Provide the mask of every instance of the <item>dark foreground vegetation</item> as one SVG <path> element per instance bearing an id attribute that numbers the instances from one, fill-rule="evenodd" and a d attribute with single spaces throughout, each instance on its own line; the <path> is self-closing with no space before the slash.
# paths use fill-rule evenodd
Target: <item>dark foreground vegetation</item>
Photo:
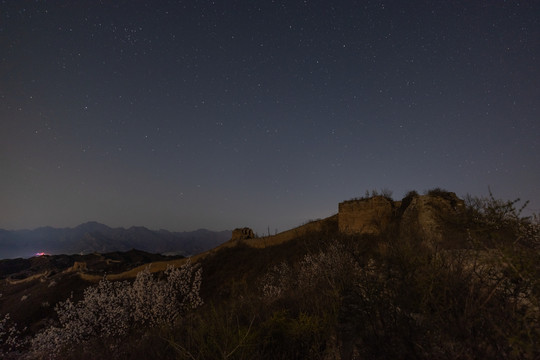
<path id="1" fill-rule="evenodd" d="M 467 198 L 465 211 L 458 221 L 446 223 L 442 231 L 455 242 L 429 242 L 412 232 L 406 237 L 395 226 L 378 235 L 342 235 L 335 221 L 329 221 L 323 231 L 304 235 L 293 241 L 261 249 L 241 245 L 223 249 L 195 264 L 188 263 L 180 269 L 171 269 L 157 277 L 145 271 L 132 282 L 110 282 L 106 280 L 86 291 L 81 302 L 67 300 L 56 307 L 58 317 L 41 332 L 29 338 L 6 318 L 0 318 L 0 342 L 4 358 L 125 359 L 402 359 L 540 359 L 540 229 L 538 217 L 522 217 L 518 201 L 500 201 L 491 196 L 487 198 Z M 445 191 L 438 189 L 431 191 L 432 196 L 447 196 Z M 406 203 L 419 194 L 412 192 L 401 203 Z"/>

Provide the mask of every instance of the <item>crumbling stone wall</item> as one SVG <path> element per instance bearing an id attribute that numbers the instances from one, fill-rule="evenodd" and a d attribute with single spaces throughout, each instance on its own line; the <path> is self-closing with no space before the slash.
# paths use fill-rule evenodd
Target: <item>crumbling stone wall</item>
<path id="1" fill-rule="evenodd" d="M 418 195 L 405 202 L 394 202 L 390 199 L 380 196 L 365 199 L 346 201 L 339 204 L 338 221 L 339 231 L 346 234 L 365 234 L 378 235 L 389 229 L 391 222 L 399 226 L 399 236 L 405 238 L 419 238 L 431 244 L 451 241 L 450 236 L 455 236 L 456 232 L 452 227 L 459 226 L 459 222 L 465 211 L 465 202 L 458 198 L 455 193 L 447 192 L 441 192 L 436 194 Z"/>
<path id="2" fill-rule="evenodd" d="M 251 239 L 256 238 L 252 229 L 248 227 L 243 227 L 245 228 L 237 228 L 233 230 L 231 240 L 240 240 Z"/>
<path id="3" fill-rule="evenodd" d="M 84 262 L 75 261 L 73 266 L 67 270 L 70 271 L 76 272 L 79 271 L 87 271 L 87 263 L 83 261 Z"/>
<path id="4" fill-rule="evenodd" d="M 340 203 L 338 207 L 338 223 L 339 231 L 346 234 L 370 234 L 377 235 L 386 230 L 391 221 L 394 207 L 394 202 L 384 196 L 377 196 L 367 199 L 353 200 Z"/>
<path id="5" fill-rule="evenodd" d="M 465 205 L 464 201 L 458 198 L 455 193 L 448 192 L 441 196 L 427 195 L 415 197 L 403 213 L 400 224 L 400 235 L 403 237 L 417 237 L 425 241 L 429 244 L 434 244 L 444 242 L 450 233 L 449 228 L 452 224 L 458 224 L 465 211 Z"/>

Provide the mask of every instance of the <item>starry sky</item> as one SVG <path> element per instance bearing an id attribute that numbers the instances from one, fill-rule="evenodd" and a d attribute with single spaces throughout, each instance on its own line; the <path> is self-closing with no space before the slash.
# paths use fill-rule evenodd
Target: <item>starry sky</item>
<path id="1" fill-rule="evenodd" d="M 113 226 L 138 226 L 175 231 L 202 229 L 221 230 L 249 226 L 260 234 L 286 230 L 310 220 L 336 214 L 338 203 L 374 189 L 390 189 L 397 201 L 410 189 L 421 192 L 438 186 L 461 195 L 488 195 L 488 186 L 499 199 L 530 199 L 529 210 L 540 213 L 540 1 L 465 0 L 357 1 L 308 0 L 142 1 L 1 0 L 0 5 L 0 228 L 71 227 L 90 220 Z"/>

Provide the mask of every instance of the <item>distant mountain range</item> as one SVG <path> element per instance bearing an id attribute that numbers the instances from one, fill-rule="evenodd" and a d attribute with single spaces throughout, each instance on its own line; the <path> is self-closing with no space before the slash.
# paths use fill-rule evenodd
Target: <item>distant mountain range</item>
<path id="1" fill-rule="evenodd" d="M 171 232 L 164 230 L 153 231 L 144 227 L 114 228 L 95 222 L 88 222 L 73 228 L 60 228 L 44 227 L 33 230 L 20 230 L 10 231 L 0 229 L 0 259 L 16 258 L 20 257 L 27 258 L 39 253 L 54 254 L 75 254 L 104 253 L 118 251 L 127 251 L 135 249 L 151 253 L 168 254 L 180 254 L 186 256 L 202 252 L 215 247 L 231 238 L 231 231 L 221 231 L 217 232 L 204 229 L 188 232 Z"/>

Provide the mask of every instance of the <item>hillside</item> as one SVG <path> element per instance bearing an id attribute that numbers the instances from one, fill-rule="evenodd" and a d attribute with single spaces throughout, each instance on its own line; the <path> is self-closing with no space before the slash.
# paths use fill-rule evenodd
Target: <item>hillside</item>
<path id="1" fill-rule="evenodd" d="M 81 278 L 80 274 L 83 273 L 95 275 L 101 279 L 107 274 L 124 272 L 135 267 L 154 262 L 182 258 L 182 256 L 176 256 L 172 257 L 148 253 L 138 250 L 131 250 L 127 252 L 117 252 L 101 254 L 96 253 L 87 255 L 50 255 L 38 256 L 27 259 L 8 259 L 0 260 L 0 314 L 9 313 L 14 322 L 27 325 L 32 332 L 43 326 L 42 321 L 48 317 L 52 316 L 55 304 L 68 298 L 72 293 L 79 297 L 89 283 Z"/>
<path id="2" fill-rule="evenodd" d="M 132 295 L 146 281 L 146 292 L 158 291 L 153 281 L 168 281 L 172 275 L 167 265 L 181 266 L 180 285 L 191 292 L 174 292 L 166 298 L 161 295 L 147 298 L 150 313 L 170 303 L 159 305 L 158 299 L 176 299 L 183 312 L 176 317 L 166 313 L 153 325 L 137 315 L 137 302 L 124 318 L 133 330 L 127 333 L 109 321 L 86 323 L 85 327 L 101 329 L 92 336 L 68 332 L 82 320 L 54 320 L 62 337 L 73 339 L 51 352 L 63 358 L 186 359 L 277 359 L 305 358 L 311 359 L 404 358 L 436 359 L 477 358 L 510 359 L 534 359 L 539 357 L 540 320 L 540 227 L 537 218 L 522 218 L 516 201 L 502 201 L 492 197 L 460 199 L 453 193 L 437 189 L 422 195 L 412 192 L 399 202 L 377 194 L 340 203 L 337 214 L 273 236 L 257 238 L 249 229 L 235 229 L 229 242 L 188 259 L 146 258 L 150 263 L 137 266 L 136 261 L 116 268 L 106 278 L 126 280 L 111 298 L 112 281 L 101 282 L 103 269 L 95 266 L 90 259 L 75 262 L 60 272 L 51 272 L 44 267 L 20 277 L 14 272 L 2 281 L 1 316 L 8 309 L 20 324 L 31 324 L 29 334 L 48 328 L 50 318 L 54 319 L 53 304 L 63 298 L 59 295 L 45 306 L 41 302 L 47 294 L 74 292 L 74 302 L 82 298 L 86 302 L 73 310 L 79 313 L 93 304 L 83 290 L 87 285 L 102 291 L 100 299 L 110 314 L 117 313 L 120 290 Z M 115 265 L 114 255 L 104 255 L 100 264 Z M 45 339 L 50 342 L 54 332 L 49 332 Z M 185 307 L 188 299 L 191 311 Z"/>

